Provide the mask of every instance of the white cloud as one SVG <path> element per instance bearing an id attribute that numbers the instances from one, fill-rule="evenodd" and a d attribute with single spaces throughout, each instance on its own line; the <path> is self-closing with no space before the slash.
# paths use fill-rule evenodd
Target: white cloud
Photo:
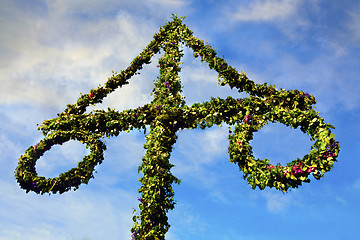
<path id="1" fill-rule="evenodd" d="M 266 21 L 273 20 L 282 19 L 286 18 L 291 15 L 295 12 L 301 0 L 256 0 L 251 2 L 249 7 L 239 6 L 237 12 L 232 15 L 233 18 L 240 21 Z"/>
<path id="2" fill-rule="evenodd" d="M 225 196 L 224 192 L 221 191 L 221 189 L 215 190 L 217 189 L 213 189 L 209 194 L 211 200 L 215 202 L 217 202 L 221 204 L 229 204 L 230 202 L 230 200 Z"/>
<path id="3" fill-rule="evenodd" d="M 269 159 L 271 164 L 275 164 L 279 163 L 282 165 L 286 165 L 286 164 L 299 158 L 301 159 L 304 155 L 308 154 L 311 149 L 312 142 L 310 141 L 310 137 L 299 129 L 294 129 L 283 124 L 279 123 L 269 123 L 262 128 L 258 132 L 254 133 L 253 140 L 250 141 L 250 143 L 253 148 L 255 158 L 264 159 Z M 291 149 L 291 151 L 287 151 L 284 149 Z"/>
<path id="4" fill-rule="evenodd" d="M 286 89 L 294 89 L 303 90 L 314 95 L 318 101 L 317 108 L 320 112 L 325 113 L 339 109 L 337 108 L 349 110 L 355 109 L 359 107 L 360 97 L 358 93 L 360 89 L 360 85 L 357 80 L 356 73 L 351 69 L 350 71 L 346 71 L 342 61 L 342 57 L 332 55 L 332 52 L 319 55 L 306 63 L 289 55 L 283 57 L 280 61 L 276 63 L 276 66 L 281 66 L 281 69 L 275 70 L 274 75 L 269 73 L 268 79 L 273 79 L 276 85 Z M 340 77 L 347 80 L 339 81 Z"/>
<path id="5" fill-rule="evenodd" d="M 1 98 L 0 103 L 4 110 L 1 130 L 6 133 L 0 135 L 1 147 L 0 146 L 2 169 L 7 174 L 2 176 L 0 190 L 1 195 L 7 197 L 0 201 L 0 238 L 9 240 L 22 239 L 26 240 L 35 239 L 130 239 L 132 222 L 131 208 L 136 206 L 137 186 L 131 191 L 126 191 L 116 186 L 120 179 L 109 175 L 108 179 L 104 174 L 110 167 L 115 167 L 111 173 L 125 173 L 127 169 L 132 172 L 136 183 L 138 178 L 135 165 L 141 161 L 142 145 L 135 147 L 138 139 L 129 138 L 122 144 L 126 150 L 125 159 L 116 159 L 105 161 L 102 165 L 109 164 L 103 167 L 91 182 L 75 192 L 71 191 L 63 195 L 39 196 L 32 193 L 27 194 L 19 188 L 13 175 L 17 159 L 28 146 L 23 147 L 23 141 L 27 142 L 36 128 L 34 123 L 56 115 L 55 109 L 64 109 L 67 104 L 75 102 L 81 92 L 86 93 L 106 81 L 112 70 L 119 71 L 127 67 L 134 57 L 146 47 L 158 27 L 152 20 L 144 21 L 144 17 L 132 15 L 123 10 L 105 18 L 96 18 L 86 21 L 72 12 L 76 11 L 90 14 L 102 7 L 104 13 L 115 6 L 110 4 L 107 8 L 103 8 L 108 2 L 93 1 L 85 3 L 83 1 L 51 2 L 47 5 L 47 13 L 36 16 L 21 11 L 8 1 L 6 6 L 9 13 L 9 18 L 1 16 L 0 26 L 5 37 L 0 39 L 0 47 L 6 49 L 8 56 L 2 55 L 0 63 Z M 144 70 L 141 76 L 131 80 L 132 84 L 123 88 L 120 94 L 110 99 L 116 106 L 126 107 L 148 101 L 150 91 L 145 93 L 143 87 L 148 83 L 152 84 L 151 74 Z M 59 151 L 53 150 L 54 162 L 49 161 L 47 154 L 39 162 L 39 167 L 43 167 L 43 175 L 58 175 L 59 165 L 65 164 L 71 167 L 85 155 L 83 151 L 71 146 L 62 145 Z M 75 157 L 65 161 L 59 162 L 63 155 Z M 8 139 L 6 134 L 13 130 L 14 138 Z M 96 188 L 103 188 L 99 192 Z M 110 181 L 112 185 L 107 185 Z"/>
<path id="6" fill-rule="evenodd" d="M 33 193 L 26 194 L 23 190 L 18 189 L 8 182 L 1 181 L 0 192 L 3 196 L 7 196 L 7 202 L 1 202 L 0 220 L 1 226 L 0 231 L 1 235 L 1 239 L 13 240 L 18 239 L 30 240 L 35 239 L 43 240 L 48 239 L 90 239 L 94 240 L 99 239 L 128 239 L 131 235 L 130 231 L 132 224 L 131 215 L 131 208 L 135 203 L 136 196 L 131 193 L 119 189 L 96 191 L 86 189 L 78 190 L 75 192 L 71 191 L 61 195 L 37 195 Z"/>
<path id="7" fill-rule="evenodd" d="M 86 93 L 100 84 L 104 83 L 111 74 L 111 70 L 119 71 L 127 67 L 131 60 L 147 45 L 156 29 L 153 25 L 146 25 L 142 18 L 134 18 L 125 12 L 121 12 L 116 15 L 96 21 L 83 21 L 72 18 L 60 18 L 57 13 L 63 11 L 70 11 L 69 6 L 65 4 L 63 8 L 59 6 L 49 6 L 49 15 L 38 17 L 16 14 L 17 10 L 11 9 L 14 13 L 13 19 L 9 19 L 2 25 L 6 26 L 3 30 L 7 37 L 1 40 L 1 45 L 18 57 L 8 58 L 0 71 L 0 75 L 2 86 L 0 92 L 2 96 L 1 103 L 31 102 L 51 106 L 64 106 L 69 103 L 75 102 L 76 98 L 80 96 L 80 92 Z M 116 102 L 126 102 L 129 97 L 124 94 Z M 138 97 L 144 95 L 134 92 Z M 5 62 L 4 58 L 1 63 Z"/>
<path id="8" fill-rule="evenodd" d="M 337 195 L 335 198 L 336 200 L 337 201 L 344 205 L 347 205 L 348 203 L 345 199 Z"/>
<path id="9" fill-rule="evenodd" d="M 349 17 L 349 21 L 346 24 L 347 29 L 349 30 L 345 40 L 348 41 L 349 41 L 357 47 L 359 47 L 360 46 L 359 42 L 360 38 L 360 16 L 359 12 L 360 8 L 360 3 L 359 6 L 356 8 L 348 12 Z"/>
<path id="10" fill-rule="evenodd" d="M 354 184 L 352 186 L 353 189 L 356 190 L 360 190 L 360 179 L 356 180 Z"/>
<path id="11" fill-rule="evenodd" d="M 206 222 L 193 205 L 184 203 L 177 203 L 175 209 L 168 214 L 170 224 L 172 225 L 166 237 L 167 239 L 171 240 L 175 240 L 179 239 L 176 233 L 180 236 L 185 233 L 190 233 L 194 235 L 201 233 L 206 230 Z"/>
<path id="12" fill-rule="evenodd" d="M 174 146 L 176 150 L 176 158 L 182 158 L 176 164 L 176 172 L 181 173 L 193 174 L 198 177 L 200 177 L 199 172 L 205 165 L 213 163 L 220 154 L 227 151 L 228 140 L 227 139 L 227 130 L 225 129 L 214 126 L 212 128 L 204 130 L 197 129 L 191 130 L 186 130 L 179 132 L 177 142 Z"/>
<path id="13" fill-rule="evenodd" d="M 115 9 L 118 9 L 125 6 L 131 4 L 131 1 L 106 0 L 99 1 L 97 0 L 89 0 L 85 2 L 81 0 L 73 0 L 75 1 L 67 0 L 45 0 L 46 4 L 50 11 L 58 18 L 68 17 L 76 15 L 85 14 L 89 15 L 93 17 L 97 15 L 102 15 L 107 14 Z"/>
<path id="14" fill-rule="evenodd" d="M 155 3 L 167 5 L 178 6 L 183 6 L 187 4 L 187 1 L 181 0 L 150 0 L 151 2 L 155 2 Z"/>
<path id="15" fill-rule="evenodd" d="M 203 130 L 197 129 L 180 132 L 177 143 L 174 145 L 174 149 L 170 160 L 175 166 L 172 170 L 173 174 L 183 181 L 180 187 L 188 185 L 196 189 L 205 189 L 206 191 L 204 198 L 209 199 L 210 201 L 222 204 L 230 204 L 230 199 L 234 198 L 234 194 L 232 190 L 223 185 L 230 181 L 242 180 L 242 173 L 238 173 L 238 167 L 228 162 L 229 158 L 227 153 L 228 149 L 228 130 L 226 126 L 222 127 L 213 126 L 212 128 Z"/>
<path id="16" fill-rule="evenodd" d="M 218 86 L 218 73 L 215 71 L 210 69 L 206 62 L 201 62 L 198 58 L 194 58 L 192 50 L 185 48 L 184 51 L 184 63 L 181 70 L 180 75 L 183 86 L 183 94 L 188 105 L 190 106 L 195 103 L 200 103 L 204 102 L 209 101 L 211 97 L 220 97 L 224 99 L 230 96 L 237 98 L 245 96 L 247 94 L 243 93 L 239 94 L 235 89 L 231 90 L 229 86 Z M 238 66 L 232 66 L 235 68 Z"/>
<path id="17" fill-rule="evenodd" d="M 36 167 L 37 171 L 40 176 L 51 177 L 57 177 L 60 173 L 68 171 L 72 168 L 77 167 L 78 162 L 82 161 L 84 156 L 88 155 L 90 152 L 90 150 L 85 148 L 85 144 L 81 144 L 81 143 L 77 141 L 72 140 L 60 145 L 56 145 L 51 148 L 51 150 L 47 151 L 37 162 Z"/>
<path id="18" fill-rule="evenodd" d="M 267 202 L 266 205 L 268 211 L 274 213 L 278 213 L 285 212 L 288 207 L 292 204 L 293 204 L 294 199 L 293 199 L 292 195 L 280 193 L 281 192 L 275 192 L 265 191 L 267 192 L 262 192 L 262 194 L 265 198 Z"/>

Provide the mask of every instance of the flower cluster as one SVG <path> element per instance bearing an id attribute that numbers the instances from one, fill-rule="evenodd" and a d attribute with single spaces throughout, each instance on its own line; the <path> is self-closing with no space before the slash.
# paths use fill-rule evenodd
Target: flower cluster
<path id="1" fill-rule="evenodd" d="M 337 142 L 335 142 L 331 144 L 326 148 L 326 152 L 324 152 L 323 157 L 326 158 L 332 157 L 336 157 L 335 149 L 336 151 L 339 147 L 339 143 Z"/>
<path id="2" fill-rule="evenodd" d="M 294 175 L 303 174 L 304 172 L 308 173 L 312 173 L 311 172 L 315 171 L 315 167 L 308 167 L 305 171 L 303 170 L 303 166 L 301 162 L 299 162 L 299 163 L 292 166 L 291 169 L 290 173 Z M 285 174 L 289 173 L 289 171 L 285 171 L 284 175 L 287 175 Z"/>
<path id="3" fill-rule="evenodd" d="M 136 229 L 131 236 L 132 238 L 132 240 L 135 240 L 139 233 L 138 229 L 137 231 Z"/>
<path id="4" fill-rule="evenodd" d="M 167 89 L 169 92 L 171 89 L 170 84 L 169 83 L 165 81 L 164 84 L 164 85 Z"/>
<path id="5" fill-rule="evenodd" d="M 310 173 L 315 171 L 315 167 L 309 167 L 305 170 L 303 170 L 303 167 L 300 161 L 299 163 L 292 166 L 291 169 L 292 170 L 287 170 L 286 171 L 287 167 L 279 166 L 272 165 L 272 164 L 267 166 L 268 169 L 281 168 L 284 173 L 285 177 L 288 174 L 297 175 L 305 173 Z"/>
<path id="6" fill-rule="evenodd" d="M 299 163 L 292 166 L 291 168 L 291 172 L 294 176 L 295 175 L 303 173 L 302 167 L 303 167 L 300 161 Z"/>
<path id="7" fill-rule="evenodd" d="M 312 97 L 311 96 L 309 93 L 305 92 L 302 94 L 304 95 L 300 94 L 300 97 L 306 96 L 308 98 Z"/>
<path id="8" fill-rule="evenodd" d="M 32 189 L 36 192 L 41 190 L 40 189 L 37 184 L 36 182 L 32 182 L 31 185 Z"/>
<path id="9" fill-rule="evenodd" d="M 245 116 L 244 121 L 245 123 L 251 120 L 252 114 L 249 114 Z"/>

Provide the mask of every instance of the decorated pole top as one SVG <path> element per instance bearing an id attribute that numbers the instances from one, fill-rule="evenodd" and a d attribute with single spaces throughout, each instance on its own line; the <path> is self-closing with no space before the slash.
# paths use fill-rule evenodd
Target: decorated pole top
<path id="1" fill-rule="evenodd" d="M 279 89 L 265 84 L 257 84 L 248 78 L 244 72 L 240 73 L 226 62 L 224 58 L 219 58 L 213 48 L 194 36 L 192 31 L 182 22 L 183 18 L 173 16 L 173 20 L 162 27 L 147 46 L 130 64 L 128 68 L 112 75 L 105 84 L 82 95 L 75 104 L 69 105 L 56 118 L 44 121 L 39 128 L 44 134 L 44 139 L 37 144 L 28 148 L 20 158 L 15 173 L 17 181 L 24 190 L 39 193 L 64 193 L 72 188 L 77 189 L 81 183 L 88 183 L 93 176 L 95 167 L 104 160 L 103 153 L 106 147 L 101 138 L 106 137 L 118 136 L 121 131 L 127 132 L 134 129 L 145 129 L 148 124 L 151 131 L 145 136 L 146 140 L 144 147 L 146 151 L 138 171 L 142 173 L 139 203 L 140 214 L 133 216 L 132 239 L 163 239 L 170 226 L 166 213 L 175 206 L 172 184 L 181 182 L 171 172 L 170 155 L 177 138 L 176 134 L 178 130 L 199 128 L 203 129 L 225 123 L 236 127 L 229 131 L 229 161 L 238 165 L 248 183 L 254 188 L 264 189 L 268 187 L 285 192 L 292 188 L 296 188 L 304 182 L 310 182 L 310 176 L 319 179 L 332 168 L 340 149 L 339 145 L 331 131 L 333 126 L 326 123 L 312 107 L 316 102 L 313 96 L 302 91 Z M 249 141 L 253 138 L 253 134 L 269 122 L 278 122 L 294 128 L 300 127 L 301 131 L 310 135 L 310 139 L 315 141 L 309 153 L 283 166 L 279 164 L 274 165 L 267 159 L 255 159 Z M 178 74 L 181 70 L 182 46 L 186 46 L 192 50 L 195 57 L 208 64 L 209 68 L 217 72 L 219 85 L 237 89 L 239 93 L 246 92 L 250 95 L 248 98 L 236 99 L 229 97 L 225 99 L 212 98 L 208 101 L 187 106 L 181 91 L 181 82 Z M 140 71 L 144 64 L 149 64 L 153 56 L 161 51 L 165 52 L 159 60 L 160 75 L 157 79 L 152 93 L 154 97 L 153 101 L 140 107 L 119 112 L 113 109 L 103 110 L 95 110 L 89 113 L 85 113 L 87 107 L 101 102 L 110 93 L 119 87 L 129 83 L 129 79 Z M 36 161 L 54 145 L 62 144 L 70 140 L 76 140 L 87 145 L 91 152 L 76 167 L 54 178 L 39 177 L 36 171 Z"/>

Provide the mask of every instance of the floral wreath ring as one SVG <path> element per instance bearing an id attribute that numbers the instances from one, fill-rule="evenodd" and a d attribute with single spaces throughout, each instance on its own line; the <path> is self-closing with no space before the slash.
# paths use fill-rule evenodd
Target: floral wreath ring
<path id="1" fill-rule="evenodd" d="M 95 166 L 101 163 L 103 159 L 103 152 L 106 148 L 105 144 L 100 140 L 98 136 L 88 131 L 73 130 L 69 131 L 59 131 L 61 130 L 53 132 L 47 136 L 36 145 L 27 149 L 24 155 L 21 156 L 17 169 L 23 169 L 23 171 L 18 171 L 18 177 L 22 181 L 18 181 L 22 188 L 28 192 L 31 190 L 37 193 L 47 193 L 51 192 L 56 193 L 62 193 L 67 191 L 74 187 L 77 189 L 81 183 L 87 184 L 90 179 L 94 177 L 93 173 L 95 170 Z M 38 175 L 35 168 L 36 162 L 46 151 L 50 150 L 53 145 L 61 145 L 70 140 L 76 140 L 86 144 L 86 148 L 90 148 L 90 154 L 84 157 L 82 161 L 78 163 L 78 167 L 70 169 L 68 172 L 62 173 L 57 177 L 53 178 L 46 178 Z"/>
<path id="2" fill-rule="evenodd" d="M 267 114 L 261 115 L 257 115 L 247 114 L 242 123 L 235 126 L 234 133 L 229 136 L 230 145 L 229 149 L 230 161 L 238 164 L 239 168 L 244 172 L 244 177 L 254 189 L 258 186 L 262 191 L 266 186 L 273 187 L 284 192 L 291 188 L 296 188 L 304 182 L 310 182 L 308 176 L 312 173 L 317 180 L 323 177 L 324 173 L 330 170 L 338 155 L 339 151 L 339 143 L 334 141 L 334 136 L 330 130 L 332 126 L 323 122 L 323 121 L 314 110 L 303 111 L 298 109 L 294 109 L 290 111 L 285 111 L 280 107 L 275 110 L 270 110 Z M 275 165 L 269 164 L 269 159 L 255 159 L 249 142 L 253 137 L 253 133 L 256 132 L 270 121 L 282 123 L 293 128 L 300 126 L 301 131 L 310 135 L 312 140 L 316 141 L 311 147 L 311 151 L 300 160 L 299 158 L 287 164 L 287 166 Z"/>

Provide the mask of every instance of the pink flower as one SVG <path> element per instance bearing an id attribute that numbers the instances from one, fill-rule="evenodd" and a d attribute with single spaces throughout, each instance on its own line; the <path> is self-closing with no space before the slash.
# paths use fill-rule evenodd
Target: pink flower
<path id="1" fill-rule="evenodd" d="M 266 167 L 270 169 L 272 169 L 276 167 L 274 165 L 270 165 Z"/>
<path id="2" fill-rule="evenodd" d="M 251 116 L 253 115 L 249 114 L 245 116 L 244 122 L 248 122 L 251 118 Z"/>
<path id="3" fill-rule="evenodd" d="M 316 170 L 315 169 L 314 167 L 311 167 L 307 169 L 306 172 L 310 173 Z"/>
<path id="4" fill-rule="evenodd" d="M 170 84 L 168 82 L 164 82 L 165 88 L 166 86 L 169 92 L 171 89 Z"/>
<path id="5" fill-rule="evenodd" d="M 238 143 L 239 147 L 240 149 L 241 147 L 241 143 L 242 145 L 241 141 L 236 142 Z"/>
<path id="6" fill-rule="evenodd" d="M 299 173 L 303 173 L 302 166 L 303 165 L 299 162 L 297 165 L 293 165 L 292 168 L 292 174 L 294 174 L 294 175 Z"/>

